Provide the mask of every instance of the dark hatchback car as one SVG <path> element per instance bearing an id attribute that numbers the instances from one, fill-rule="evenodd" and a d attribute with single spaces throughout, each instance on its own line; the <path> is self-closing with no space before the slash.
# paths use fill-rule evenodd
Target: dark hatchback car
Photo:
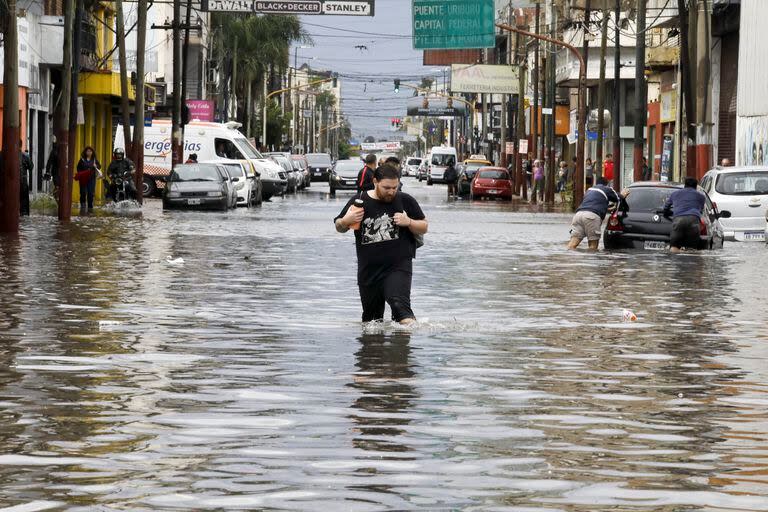
<path id="1" fill-rule="evenodd" d="M 358 185 L 357 180 L 358 174 L 364 165 L 357 159 L 350 159 L 348 160 L 341 160 L 337 161 L 333 168 L 329 177 L 329 182 L 330 190 L 332 194 L 337 190 L 356 190 Z"/>
<path id="2" fill-rule="evenodd" d="M 310 153 L 305 155 L 306 159 L 308 163 L 312 181 L 316 181 L 327 182 L 329 178 L 330 173 L 333 163 L 329 154 L 325 153 Z"/>
<path id="3" fill-rule="evenodd" d="M 672 225 L 672 217 L 666 217 L 663 209 L 666 201 L 673 192 L 683 187 L 681 183 L 661 182 L 637 182 L 629 186 L 630 194 L 609 217 L 604 237 L 604 245 L 606 249 L 636 249 L 665 250 L 669 248 Z M 724 234 L 719 219 L 730 217 L 730 211 L 719 212 L 706 194 L 705 206 L 700 225 L 700 236 L 696 249 L 715 249 L 723 247 Z"/>
<path id="4" fill-rule="evenodd" d="M 180 208 L 226 210 L 230 208 L 235 208 L 237 203 L 237 194 L 230 177 L 224 166 L 213 163 L 201 163 L 177 165 L 168 178 L 163 196 L 163 209 Z"/>
<path id="5" fill-rule="evenodd" d="M 488 161 L 473 160 L 475 161 L 468 161 L 459 165 L 461 165 L 461 169 L 457 168 L 459 172 L 457 191 L 459 196 L 466 196 L 470 195 L 472 181 L 478 169 L 494 165 Z"/>

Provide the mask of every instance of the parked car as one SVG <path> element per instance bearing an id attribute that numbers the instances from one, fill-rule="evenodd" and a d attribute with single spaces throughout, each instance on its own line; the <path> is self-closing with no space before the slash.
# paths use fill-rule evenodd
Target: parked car
<path id="1" fill-rule="evenodd" d="M 299 177 L 292 164 L 283 154 L 273 154 L 269 157 L 281 167 L 286 176 L 287 182 L 286 193 L 295 193 L 298 189 Z"/>
<path id="2" fill-rule="evenodd" d="M 403 176 L 416 176 L 419 168 L 423 160 L 422 158 L 412 157 L 408 158 L 403 166 Z"/>
<path id="3" fill-rule="evenodd" d="M 224 167 L 230 178 L 237 197 L 236 202 L 236 206 L 243 206 L 250 207 L 261 203 L 261 191 L 255 180 L 259 178 L 253 173 L 249 173 L 248 170 L 242 162 L 233 160 L 222 160 L 218 161 L 202 162 L 205 163 L 217 163 Z"/>
<path id="4" fill-rule="evenodd" d="M 422 162 L 419 167 L 417 171 L 417 175 L 416 176 L 419 182 L 426 180 L 429 174 L 429 163 L 431 160 L 431 154 L 428 154 L 426 158 Z"/>
<path id="5" fill-rule="evenodd" d="M 230 177 L 224 166 L 218 163 L 178 164 L 168 177 L 163 196 L 163 208 L 217 209 L 225 211 L 236 206 L 237 202 L 237 194 Z"/>
<path id="6" fill-rule="evenodd" d="M 672 227 L 672 219 L 664 216 L 663 206 L 674 191 L 683 187 L 681 183 L 663 182 L 636 182 L 629 186 L 630 194 L 608 218 L 604 239 L 605 249 L 620 249 L 629 248 L 659 250 L 669 249 L 670 236 Z M 730 211 L 719 211 L 705 192 L 705 206 L 700 225 L 700 239 L 696 249 L 715 249 L 723 247 L 724 230 L 720 220 L 730 218 Z"/>
<path id="7" fill-rule="evenodd" d="M 472 199 L 485 197 L 500 198 L 508 200 L 512 200 L 512 182 L 508 171 L 501 167 L 481 167 L 476 173 L 471 183 L 471 188 L 470 195 Z"/>
<path id="8" fill-rule="evenodd" d="M 732 216 L 721 221 L 726 240 L 745 241 L 764 241 L 768 240 L 765 233 L 768 226 L 765 219 L 768 214 L 768 167 L 728 167 L 711 170 L 705 174 L 700 183 L 701 187 L 709 196 L 712 201 L 721 209 L 730 211 Z"/>
<path id="9" fill-rule="evenodd" d="M 357 186 L 357 176 L 363 166 L 357 159 L 350 159 L 348 160 L 341 160 L 337 161 L 332 170 L 329 180 L 330 189 L 332 194 L 337 190 L 356 190 Z"/>
<path id="10" fill-rule="evenodd" d="M 280 165 L 270 159 L 259 159 L 257 160 L 251 160 L 253 166 L 256 173 L 260 174 L 262 187 L 262 201 L 269 201 L 274 196 L 279 196 L 283 195 L 287 187 L 287 175 Z M 263 180 L 265 175 L 274 177 L 267 180 Z"/>
<path id="11" fill-rule="evenodd" d="M 333 164 L 330 155 L 326 153 L 310 153 L 305 155 L 310 168 L 312 181 L 318 181 L 327 182 Z"/>
<path id="12" fill-rule="evenodd" d="M 491 162 L 485 159 L 468 159 L 461 165 L 461 169 L 457 168 L 459 174 L 457 191 L 460 196 L 465 196 L 470 195 L 472 181 L 479 168 L 493 166 Z"/>
<path id="13" fill-rule="evenodd" d="M 302 174 L 304 178 L 304 187 L 307 188 L 311 186 L 311 174 L 309 170 L 309 165 L 305 156 L 303 155 L 291 155 L 291 161 L 295 168 L 300 168 Z"/>

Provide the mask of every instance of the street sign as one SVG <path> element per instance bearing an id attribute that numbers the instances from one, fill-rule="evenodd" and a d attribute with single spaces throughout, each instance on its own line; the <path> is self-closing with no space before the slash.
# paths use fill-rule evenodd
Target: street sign
<path id="1" fill-rule="evenodd" d="M 505 145 L 505 153 L 508 154 L 514 154 L 514 142 L 507 141 Z"/>
<path id="2" fill-rule="evenodd" d="M 519 150 L 520 154 L 524 154 L 524 155 L 528 153 L 528 140 L 526 139 L 519 139 Z"/>
<path id="3" fill-rule="evenodd" d="M 414 49 L 451 49 L 490 48 L 495 46 L 495 34 L 494 19 L 495 15 L 494 0 L 413 0 L 412 9 L 413 43 Z"/>
<path id="4" fill-rule="evenodd" d="M 364 143 L 361 144 L 361 151 L 398 151 L 401 147 L 401 143 L 398 141 L 391 142 L 386 142 Z"/>
<path id="5" fill-rule="evenodd" d="M 406 114 L 409 116 L 446 117 L 452 118 L 466 115 L 466 104 L 455 102 L 449 108 L 447 99 L 443 97 L 435 98 L 426 98 L 418 96 L 409 99 L 407 105 L 407 110 Z"/>
<path id="6" fill-rule="evenodd" d="M 201 0 L 201 10 L 207 12 L 252 12 L 264 14 L 323 15 L 374 16 L 374 0 L 233 0 Z"/>

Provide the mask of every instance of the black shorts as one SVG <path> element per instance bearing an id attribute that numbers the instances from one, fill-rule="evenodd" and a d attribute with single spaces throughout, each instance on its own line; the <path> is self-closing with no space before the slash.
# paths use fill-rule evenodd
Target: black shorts
<path id="1" fill-rule="evenodd" d="M 389 304 L 392 311 L 393 320 L 399 322 L 408 318 L 415 318 L 410 302 L 410 297 L 412 273 L 402 270 L 393 270 L 382 279 L 369 285 L 359 285 L 360 296 L 363 310 L 362 321 L 367 322 L 378 320 L 383 320 L 385 304 Z"/>
<path id="2" fill-rule="evenodd" d="M 700 218 L 694 215 L 687 215 L 685 216 L 677 217 L 673 219 L 671 235 L 670 236 L 670 246 L 677 248 L 686 247 L 693 248 L 697 248 L 700 242 Z"/>

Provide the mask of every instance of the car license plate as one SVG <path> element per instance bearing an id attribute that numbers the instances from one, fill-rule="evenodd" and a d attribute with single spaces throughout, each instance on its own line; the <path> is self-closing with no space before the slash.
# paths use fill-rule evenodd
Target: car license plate
<path id="1" fill-rule="evenodd" d="M 316 170 L 315 169 L 314 174 L 317 176 L 321 175 L 321 171 L 320 170 Z"/>
<path id="2" fill-rule="evenodd" d="M 765 241 L 765 233 L 763 232 L 745 232 L 744 235 L 744 240 L 755 241 Z"/>
<path id="3" fill-rule="evenodd" d="M 498 194 L 499 192 L 499 190 L 488 190 L 488 193 L 491 194 Z"/>
<path id="4" fill-rule="evenodd" d="M 649 250 L 664 250 L 668 249 L 668 244 L 664 242 L 656 241 L 645 241 L 644 244 L 644 249 Z"/>
<path id="5" fill-rule="evenodd" d="M 188 205 L 199 205 L 201 202 L 201 200 L 196 198 L 194 199 L 188 199 L 187 202 Z"/>

